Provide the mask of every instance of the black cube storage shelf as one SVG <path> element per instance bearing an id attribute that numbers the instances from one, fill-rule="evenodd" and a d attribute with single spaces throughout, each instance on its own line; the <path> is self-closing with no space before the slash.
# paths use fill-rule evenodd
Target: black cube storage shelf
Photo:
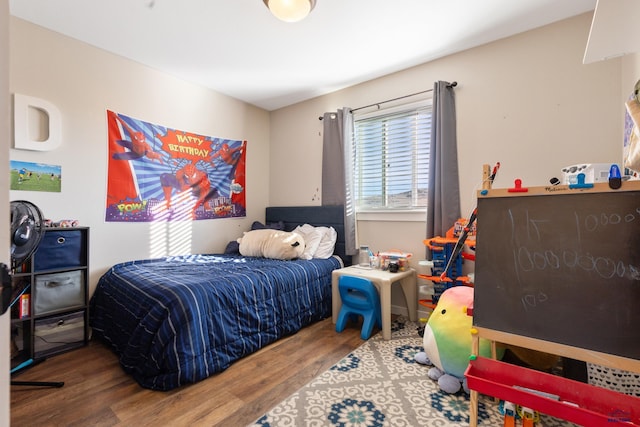
<path id="1" fill-rule="evenodd" d="M 44 228 L 44 236 L 33 256 L 23 264 L 16 266 L 12 274 L 13 285 L 28 286 L 24 294 L 29 296 L 14 305 L 11 312 L 11 371 L 17 370 L 23 365 L 57 354 L 87 345 L 89 337 L 88 316 L 89 242 L 89 227 L 56 228 Z"/>

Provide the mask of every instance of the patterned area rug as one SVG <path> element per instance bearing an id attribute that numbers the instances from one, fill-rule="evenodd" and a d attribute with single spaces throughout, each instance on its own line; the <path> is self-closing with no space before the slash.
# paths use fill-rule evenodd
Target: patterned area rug
<path id="1" fill-rule="evenodd" d="M 260 418 L 252 426 L 272 427 L 293 426 L 329 426 L 360 427 L 378 426 L 435 427 L 469 425 L 469 397 L 463 390 L 456 394 L 447 394 L 440 391 L 436 383 L 427 376 L 428 367 L 414 362 L 414 355 L 422 349 L 422 338 L 418 335 L 418 323 L 408 322 L 404 325 L 395 323 L 391 340 L 384 341 L 380 332 L 353 352 Z M 481 395 L 479 406 L 479 426 L 502 426 L 503 422 L 498 403 L 487 397 Z M 536 426 L 573 426 L 573 424 L 550 417 L 541 414 Z"/>

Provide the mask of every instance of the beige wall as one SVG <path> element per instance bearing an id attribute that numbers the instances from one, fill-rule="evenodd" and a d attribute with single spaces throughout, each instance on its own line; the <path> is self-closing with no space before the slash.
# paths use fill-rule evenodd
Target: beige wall
<path id="1" fill-rule="evenodd" d="M 501 168 L 495 181 L 494 187 L 511 187 L 516 178 L 520 178 L 525 186 L 546 185 L 551 177 L 559 177 L 562 166 L 585 162 L 621 163 L 622 147 L 621 59 L 616 59 L 583 66 L 582 62 L 591 22 L 591 13 L 580 16 L 431 62 L 356 86 L 272 112 L 271 127 L 271 170 L 270 181 L 271 203 L 276 205 L 299 204 L 316 205 L 322 202 L 311 199 L 321 181 L 322 124 L 317 118 L 324 112 L 347 106 L 354 108 L 432 88 L 435 80 L 457 81 L 456 96 L 458 144 L 462 216 L 468 217 L 475 204 L 475 192 L 480 186 L 482 164 L 501 162 Z M 359 240 L 377 250 L 399 248 L 414 253 L 413 264 L 424 257 L 423 240 L 426 230 L 424 221 L 395 223 L 391 222 L 367 221 L 358 223 Z M 400 291 L 393 294 L 394 311 L 401 312 L 404 305 Z"/>
<path id="2" fill-rule="evenodd" d="M 9 125 L 10 112 L 9 107 L 9 57 L 8 53 L 9 41 L 9 9 L 8 0 L 0 0 L 0 158 L 4 163 L 8 157 L 10 132 Z M 9 426 L 9 392 L 10 352 L 6 343 L 10 343 L 10 316 L 8 312 L 0 317 L 0 368 L 0 426 Z M 9 190 L 7 166 L 2 165 L 0 169 L 0 206 L 6 207 L 0 211 L 0 242 L 9 242 L 8 226 L 9 222 L 9 211 L 7 207 L 9 199 Z M 0 262 L 9 265 L 9 252 L 8 245 L 2 245 L 0 251 Z"/>
<path id="3" fill-rule="evenodd" d="M 632 92 L 637 81 L 640 80 L 640 54 L 623 56 L 622 61 L 622 87 L 621 98 L 623 102 L 627 100 Z"/>
<path id="4" fill-rule="evenodd" d="M 26 198 L 40 207 L 46 217 L 53 220 L 78 219 L 82 225 L 91 226 L 91 245 L 90 261 L 92 290 L 102 272 L 117 262 L 148 257 L 151 244 L 167 244 L 167 253 L 181 252 L 166 242 L 185 236 L 190 238 L 190 252 L 222 252 L 227 242 L 235 239 L 250 227 L 251 221 L 264 218 L 264 210 L 269 198 L 268 179 L 269 163 L 263 160 L 269 158 L 269 112 L 223 95 L 183 81 L 16 18 L 11 17 L 11 56 L 10 91 L 43 99 L 53 103 L 60 109 L 62 117 L 62 146 L 54 151 L 40 152 L 11 149 L 11 159 L 61 165 L 63 178 L 61 193 L 11 191 L 11 199 Z M 107 163 L 106 109 L 171 128 L 217 137 L 247 140 L 247 219 L 222 219 L 154 227 L 148 224 L 104 223 Z"/>

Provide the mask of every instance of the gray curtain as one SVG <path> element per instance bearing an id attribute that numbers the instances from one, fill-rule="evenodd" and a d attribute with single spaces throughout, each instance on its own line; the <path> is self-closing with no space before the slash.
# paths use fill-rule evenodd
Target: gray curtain
<path id="1" fill-rule="evenodd" d="M 343 205 L 345 210 L 345 254 L 350 255 L 356 255 L 356 232 L 355 209 L 352 198 L 353 192 L 353 154 L 350 143 L 353 130 L 353 118 L 350 108 L 344 108 L 336 111 L 323 114 L 323 150 L 322 173 L 322 205 Z"/>
<path id="2" fill-rule="evenodd" d="M 456 122 L 454 84 L 438 80 L 434 85 L 433 94 L 432 127 L 430 152 L 427 218 L 427 238 L 438 236 L 445 236 L 446 231 L 453 226 L 456 220 L 460 218 L 460 198 L 457 153 Z"/>

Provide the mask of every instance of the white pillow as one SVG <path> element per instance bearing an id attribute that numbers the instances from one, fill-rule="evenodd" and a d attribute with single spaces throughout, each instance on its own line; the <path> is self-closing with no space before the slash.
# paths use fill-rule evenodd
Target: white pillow
<path id="1" fill-rule="evenodd" d="M 293 231 L 301 235 L 302 235 L 306 246 L 300 258 L 308 260 L 312 259 L 318 248 L 322 239 L 324 233 L 316 228 L 308 224 L 304 224 L 295 228 Z"/>
<path id="2" fill-rule="evenodd" d="M 317 249 L 313 256 L 315 258 L 322 258 L 324 259 L 329 258 L 333 255 L 336 241 L 337 239 L 337 231 L 332 227 L 315 227 L 323 232 L 323 236 Z"/>

